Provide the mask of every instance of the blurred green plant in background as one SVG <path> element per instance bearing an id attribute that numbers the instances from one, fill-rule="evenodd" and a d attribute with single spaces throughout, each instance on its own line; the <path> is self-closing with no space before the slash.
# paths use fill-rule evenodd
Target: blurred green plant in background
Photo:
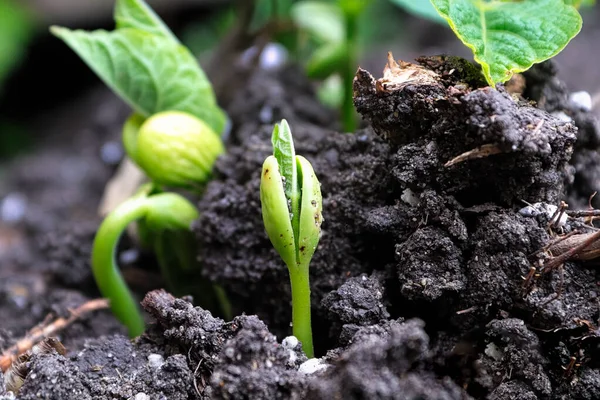
<path id="1" fill-rule="evenodd" d="M 28 42 L 33 36 L 35 25 L 32 17 L 28 11 L 18 2 L 14 0 L 0 0 L 0 55 L 0 94 L 2 90 L 2 84 L 12 70 L 19 65 L 25 55 Z"/>
<path id="2" fill-rule="evenodd" d="M 36 25 L 32 16 L 22 4 L 16 0 L 0 0 L 0 98 L 2 95 L 5 82 L 13 71 L 18 67 L 23 60 L 27 50 L 28 44 L 35 34 Z M 6 157 L 14 154 L 26 147 L 27 147 L 28 141 L 24 131 L 18 124 L 6 120 L 6 117 L 0 114 L 0 157 Z"/>

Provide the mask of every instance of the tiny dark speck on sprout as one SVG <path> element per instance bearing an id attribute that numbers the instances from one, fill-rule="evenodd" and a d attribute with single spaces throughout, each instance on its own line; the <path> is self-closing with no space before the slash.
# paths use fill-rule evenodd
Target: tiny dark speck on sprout
<path id="1" fill-rule="evenodd" d="M 302 252 L 303 254 L 304 250 L 305 252 L 306 246 L 301 246 L 300 248 L 300 252 Z"/>
<path id="2" fill-rule="evenodd" d="M 317 204 L 316 200 L 311 200 L 311 204 L 314 208 L 315 206 L 316 208 Z"/>
<path id="3" fill-rule="evenodd" d="M 267 176 L 269 172 L 269 171 L 268 167 L 266 170 L 265 168 L 264 176 Z"/>

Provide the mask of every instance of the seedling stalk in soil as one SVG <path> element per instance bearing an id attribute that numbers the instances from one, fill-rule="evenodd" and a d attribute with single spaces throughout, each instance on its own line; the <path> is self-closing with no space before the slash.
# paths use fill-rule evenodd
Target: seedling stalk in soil
<path id="1" fill-rule="evenodd" d="M 122 277 L 115 259 L 115 252 L 120 237 L 130 223 L 142 219 L 148 228 L 154 232 L 169 231 L 189 231 L 192 221 L 198 217 L 198 211 L 186 198 L 174 193 L 167 193 L 151 194 L 152 186 L 147 185 L 135 196 L 125 201 L 106 217 L 100 226 L 94 241 L 92 253 L 92 267 L 95 279 L 102 295 L 110 300 L 111 309 L 118 320 L 126 326 L 131 337 L 139 336 L 144 330 L 144 322 L 138 306 Z"/>
<path id="2" fill-rule="evenodd" d="M 292 323 L 294 335 L 301 341 L 304 352 L 311 359 L 314 355 L 312 340 L 309 271 L 309 264 L 319 241 L 322 219 L 322 199 L 320 186 L 311 164 L 303 157 L 295 154 L 291 132 L 286 120 L 282 120 L 281 124 L 276 124 L 273 133 L 272 140 L 274 155 L 267 158 L 263 165 L 261 178 L 260 193 L 264 226 L 273 245 L 280 255 L 288 268 L 292 291 Z"/>

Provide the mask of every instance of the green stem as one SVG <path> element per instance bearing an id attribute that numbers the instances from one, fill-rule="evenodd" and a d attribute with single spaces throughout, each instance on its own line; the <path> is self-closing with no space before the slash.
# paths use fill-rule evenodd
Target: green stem
<path id="1" fill-rule="evenodd" d="M 297 266 L 288 267 L 290 277 L 292 292 L 292 319 L 293 333 L 296 338 L 302 342 L 302 348 L 309 359 L 314 357 L 312 337 L 311 318 L 310 288 L 309 281 L 309 270 L 308 266 L 299 265 Z"/>
<path id="2" fill-rule="evenodd" d="M 230 302 L 224 289 L 219 285 L 213 283 L 213 289 L 221 310 L 223 317 L 226 321 L 231 321 L 233 318 L 231 302 Z"/>
<path id="3" fill-rule="evenodd" d="M 345 132 L 355 132 L 357 125 L 357 117 L 353 102 L 353 81 L 356 73 L 357 65 L 357 49 L 358 45 L 357 40 L 357 15 L 348 12 L 345 16 L 347 51 L 347 58 L 342 73 L 342 82 L 344 91 L 343 95 L 342 114 L 342 118 L 343 128 Z"/>
<path id="4" fill-rule="evenodd" d="M 92 268 L 94 276 L 102 296 L 109 299 L 112 311 L 119 321 L 123 323 L 128 329 L 130 337 L 135 337 L 143 333 L 145 326 L 142 315 L 137 304 L 123 279 L 115 259 L 116 248 L 120 237 L 129 224 L 145 215 L 147 202 L 145 197 L 134 197 L 124 202 L 108 215 L 100 226 L 94 240 L 92 255 Z"/>

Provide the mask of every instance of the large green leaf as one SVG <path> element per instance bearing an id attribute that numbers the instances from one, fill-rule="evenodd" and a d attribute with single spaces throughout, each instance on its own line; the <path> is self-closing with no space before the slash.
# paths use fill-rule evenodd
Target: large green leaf
<path id="1" fill-rule="evenodd" d="M 225 115 L 217 105 L 212 88 L 204 73 L 199 67 L 196 60 L 186 48 L 167 37 L 156 35 L 132 28 L 124 28 L 111 32 L 100 30 L 89 32 L 79 30 L 75 31 L 58 27 L 52 27 L 51 32 L 66 42 L 107 85 L 125 100 L 139 113 L 145 116 L 168 110 L 177 110 L 190 113 L 203 120 L 218 133 L 222 133 L 225 123 Z"/>
<path id="2" fill-rule="evenodd" d="M 114 16 L 117 29 L 124 28 L 134 28 L 160 36 L 168 37 L 175 42 L 178 42 L 177 38 L 165 24 L 145 2 L 141 0 L 117 0 L 115 5 Z"/>
<path id="3" fill-rule="evenodd" d="M 434 7 L 430 1 L 424 0 L 391 0 L 391 2 L 401 7 L 411 14 L 436 22 L 440 23 L 444 23 L 445 21 L 437 11 Z"/>
<path id="4" fill-rule="evenodd" d="M 490 1 L 478 0 L 431 0 L 438 11 L 447 21 L 460 40 L 473 51 L 475 60 L 481 64 L 485 77 L 490 84 L 507 81 L 513 73 L 525 71 L 535 64 L 550 58 L 559 53 L 581 29 L 582 19 L 575 7 L 565 4 L 564 0 L 495 0 Z"/>

